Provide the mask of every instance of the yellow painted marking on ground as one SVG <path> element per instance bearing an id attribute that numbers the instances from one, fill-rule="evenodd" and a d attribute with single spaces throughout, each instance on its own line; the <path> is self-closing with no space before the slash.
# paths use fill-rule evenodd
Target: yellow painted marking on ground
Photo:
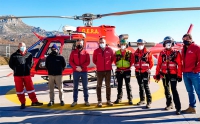
<path id="1" fill-rule="evenodd" d="M 88 107 L 83 104 L 79 104 L 74 107 L 71 107 L 70 104 L 65 104 L 64 106 L 60 106 L 60 104 L 55 104 L 51 107 L 46 106 L 47 102 L 43 102 L 44 104 L 45 105 L 38 107 L 41 108 L 45 109 L 60 110 L 95 110 L 110 109 L 123 108 L 127 108 L 131 106 L 132 105 L 128 105 L 127 100 L 126 100 L 119 104 L 114 104 L 114 106 L 107 106 L 104 102 L 102 107 L 98 107 L 97 108 L 96 103 L 89 104 L 91 105 Z M 161 80 L 159 83 L 156 83 L 159 85 L 159 89 L 156 92 L 152 93 L 152 102 L 159 100 L 165 97 L 164 93 L 164 89 L 162 85 L 162 84 Z M 6 93 L 5 97 L 12 102 L 20 105 L 20 103 L 16 94 L 15 89 L 15 87 L 8 92 Z M 31 105 L 31 101 L 27 96 L 26 98 L 26 105 L 29 106 Z M 39 84 L 47 81 L 44 80 L 42 80 L 34 82 L 34 84 Z M 134 98 L 133 101 L 134 105 L 135 104 L 141 99 L 137 98 Z M 155 80 L 151 79 L 151 83 L 154 83 L 154 81 Z"/>

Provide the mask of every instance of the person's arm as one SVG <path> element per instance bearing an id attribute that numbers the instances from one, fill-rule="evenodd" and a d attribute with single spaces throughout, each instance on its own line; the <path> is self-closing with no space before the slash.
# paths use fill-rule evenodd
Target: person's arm
<path id="1" fill-rule="evenodd" d="M 13 56 L 12 54 L 9 60 L 9 66 L 13 71 L 14 69 L 14 61 L 13 63 L 14 59 L 13 61 Z"/>
<path id="2" fill-rule="evenodd" d="M 196 65 L 193 71 L 195 73 L 197 73 L 199 71 L 200 67 L 200 47 L 198 47 L 198 50 L 197 48 L 195 55 L 196 53 Z"/>
<path id="3" fill-rule="evenodd" d="M 182 78 L 182 59 L 181 55 L 179 51 L 177 51 L 177 56 L 175 60 L 177 64 L 177 76 L 180 78 Z"/>
<path id="4" fill-rule="evenodd" d="M 97 50 L 95 50 L 93 54 L 93 58 L 92 56 L 93 60 L 93 62 L 96 66 L 97 62 L 97 57 L 96 53 L 97 55 Z"/>
<path id="5" fill-rule="evenodd" d="M 149 68 L 151 69 L 153 67 L 154 63 L 153 59 L 152 54 L 153 53 L 149 52 L 148 61 L 149 59 Z"/>
<path id="6" fill-rule="evenodd" d="M 71 65 L 73 69 L 76 70 L 76 64 L 74 63 L 73 50 L 70 55 L 69 61 L 70 67 Z"/>
<path id="7" fill-rule="evenodd" d="M 63 70 L 64 70 L 66 66 L 66 62 L 63 56 L 61 56 L 62 58 L 62 66 Z"/>
<path id="8" fill-rule="evenodd" d="M 131 52 L 131 54 L 130 58 L 131 56 L 130 61 L 130 68 L 134 63 L 134 53 Z"/>
<path id="9" fill-rule="evenodd" d="M 30 56 L 30 67 L 31 69 L 34 64 L 33 57 L 31 53 Z"/>
<path id="10" fill-rule="evenodd" d="M 112 49 L 110 47 L 111 51 L 111 63 L 113 63 L 114 59 L 114 53 Z"/>
<path id="11" fill-rule="evenodd" d="M 160 74 L 160 70 L 162 62 L 162 56 L 160 52 L 158 59 L 156 69 L 156 74 L 154 75 L 159 75 Z"/>

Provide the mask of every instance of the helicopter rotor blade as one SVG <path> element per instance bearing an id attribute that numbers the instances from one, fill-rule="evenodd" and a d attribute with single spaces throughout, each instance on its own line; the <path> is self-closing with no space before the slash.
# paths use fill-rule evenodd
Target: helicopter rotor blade
<path id="1" fill-rule="evenodd" d="M 0 19 L 12 19 L 25 18 L 64 18 L 71 19 L 75 19 L 75 17 L 73 16 L 0 16 Z"/>
<path id="2" fill-rule="evenodd" d="M 126 11 L 120 12 L 118 12 L 105 14 L 101 14 L 101 17 L 110 16 L 120 15 L 133 14 L 144 13 L 153 12 L 157 12 L 172 11 L 181 11 L 196 10 L 200 10 L 200 7 L 189 7 L 187 8 L 168 8 L 154 9 L 139 10 Z"/>

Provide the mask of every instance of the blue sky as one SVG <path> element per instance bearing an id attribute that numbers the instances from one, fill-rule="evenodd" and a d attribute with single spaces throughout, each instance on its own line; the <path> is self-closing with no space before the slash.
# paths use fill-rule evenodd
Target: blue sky
<path id="1" fill-rule="evenodd" d="M 98 0 L 47 0 L 0 0 L 0 15 L 30 16 L 68 16 L 81 15 L 85 13 L 102 14 L 124 11 L 134 10 L 149 9 L 163 8 L 186 7 L 200 7 L 200 0 Z M 123 34 L 129 34 L 129 41 L 135 41 L 140 38 L 144 39 L 148 42 L 158 42 L 162 41 L 165 36 L 172 36 L 175 40 L 180 41 L 182 37 L 187 31 L 191 23 L 194 25 L 192 33 L 193 39 L 196 43 L 200 45 L 200 11 L 167 12 L 135 14 L 116 16 L 110 16 L 99 19 L 93 21 L 93 26 L 108 25 L 112 25 L 116 27 L 116 32 L 118 35 Z M 59 27 L 66 25 L 77 26 L 83 26 L 83 22 L 79 20 L 66 19 L 44 18 L 37 19 L 21 19 L 27 24 L 33 26 L 40 27 L 48 31 L 63 29 Z"/>

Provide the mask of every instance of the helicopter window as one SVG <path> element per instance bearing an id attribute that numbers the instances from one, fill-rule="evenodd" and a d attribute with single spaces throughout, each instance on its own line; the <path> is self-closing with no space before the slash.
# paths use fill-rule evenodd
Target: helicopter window
<path id="1" fill-rule="evenodd" d="M 85 44 L 86 49 L 90 55 L 91 54 L 92 54 L 94 50 L 98 48 L 99 46 L 98 42 L 96 41 L 90 41 L 86 42 L 86 46 Z"/>
<path id="2" fill-rule="evenodd" d="M 65 40 L 62 52 L 62 55 L 65 59 L 67 66 L 67 68 L 70 68 L 69 61 L 69 57 L 71 53 L 72 49 L 74 49 L 75 45 L 75 42 L 77 41 L 73 40 Z"/>
<path id="3" fill-rule="evenodd" d="M 47 42 L 40 40 L 38 41 L 30 47 L 28 48 L 28 52 L 30 52 L 34 58 L 36 58 L 40 56 L 40 54 L 42 51 L 45 45 L 43 45 Z"/>
<path id="4" fill-rule="evenodd" d="M 45 55 L 47 56 L 52 52 L 51 49 L 52 45 L 53 47 L 53 44 L 55 44 L 59 47 L 58 48 L 60 52 L 61 43 L 58 41 L 52 41 L 49 46 Z"/>

